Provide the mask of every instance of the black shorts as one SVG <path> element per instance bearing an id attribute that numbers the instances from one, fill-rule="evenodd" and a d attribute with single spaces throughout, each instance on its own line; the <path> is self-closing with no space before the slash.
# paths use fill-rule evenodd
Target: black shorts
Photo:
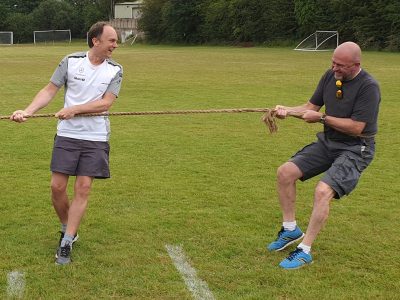
<path id="1" fill-rule="evenodd" d="M 110 178 L 109 163 L 109 152 L 110 148 L 108 142 L 92 141 L 82 140 L 64 137 L 56 135 L 55 139 L 50 169 L 53 172 L 57 172 L 73 176 L 88 176 L 96 178 Z"/>
<path id="2" fill-rule="evenodd" d="M 375 144 L 374 140 L 366 140 L 361 138 L 357 141 L 347 142 L 333 141 L 325 137 L 324 133 L 317 133 L 318 141 L 306 146 L 289 160 L 297 165 L 304 175 L 299 179 L 303 181 L 325 172 L 321 180 L 330 186 L 336 193 L 335 198 L 338 199 L 345 195 L 348 195 L 356 186 L 362 173 L 371 162 L 374 156 L 375 148 Z"/>

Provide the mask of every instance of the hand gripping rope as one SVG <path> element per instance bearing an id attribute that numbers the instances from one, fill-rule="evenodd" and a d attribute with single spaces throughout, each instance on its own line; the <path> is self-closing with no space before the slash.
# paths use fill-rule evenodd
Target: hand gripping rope
<path id="1" fill-rule="evenodd" d="M 146 115 L 166 115 L 189 114 L 214 113 L 233 113 L 256 112 L 263 112 L 265 113 L 262 118 L 262 120 L 267 126 L 271 134 L 277 132 L 278 128 L 276 122 L 276 112 L 274 109 L 264 108 L 239 108 L 237 109 L 222 109 L 200 110 L 188 110 L 166 111 L 153 111 L 131 112 L 114 112 L 96 113 L 78 114 L 74 116 L 77 117 L 110 116 L 118 116 L 131 115 L 135 116 Z M 49 114 L 36 114 L 25 117 L 27 118 L 48 118 L 55 117 L 54 112 Z M 288 111 L 288 115 L 298 118 L 302 117 L 303 113 L 300 112 Z M 0 116 L 0 120 L 10 119 L 11 116 Z"/>

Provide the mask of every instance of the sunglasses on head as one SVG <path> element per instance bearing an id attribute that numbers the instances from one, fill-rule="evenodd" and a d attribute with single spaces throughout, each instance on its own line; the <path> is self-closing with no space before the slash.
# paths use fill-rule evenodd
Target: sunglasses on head
<path id="1" fill-rule="evenodd" d="M 343 98 L 342 84 L 341 80 L 337 80 L 336 83 L 337 90 L 336 93 L 336 99 L 340 100 L 341 99 Z"/>

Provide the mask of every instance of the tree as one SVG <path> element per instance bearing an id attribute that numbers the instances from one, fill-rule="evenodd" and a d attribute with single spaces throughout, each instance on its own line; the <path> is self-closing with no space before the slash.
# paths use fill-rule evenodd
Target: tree
<path id="1" fill-rule="evenodd" d="M 50 0 L 46 0 L 41 2 L 39 6 L 32 12 L 32 16 L 34 23 L 35 30 L 46 30 L 55 29 L 53 30 L 62 29 L 70 29 L 70 25 L 72 24 L 71 17 L 73 11 L 72 6 L 68 3 L 64 1 Z"/>
<path id="2" fill-rule="evenodd" d="M 267 3 L 263 1 L 253 0 L 236 0 L 231 2 L 231 7 L 233 19 L 233 35 L 238 42 L 260 42 L 264 41 L 264 33 L 265 29 L 263 15 L 263 8 Z"/>
<path id="3" fill-rule="evenodd" d="M 317 7 L 316 0 L 294 0 L 294 11 L 298 26 L 299 24 L 301 34 L 303 35 L 308 34 L 315 31 L 315 25 L 314 16 L 316 15 Z"/>
<path id="4" fill-rule="evenodd" d="M 386 44 L 386 46 L 389 50 L 396 51 L 400 51 L 400 2 L 395 2 L 393 3 L 389 3 L 385 6 L 384 11 L 385 19 L 388 21 L 389 27 Z"/>
<path id="5" fill-rule="evenodd" d="M 6 19 L 9 13 L 9 9 L 5 4 L 1 3 L 0 4 L 0 31 L 7 31 L 6 24 Z"/>
<path id="6" fill-rule="evenodd" d="M 98 21 L 103 21 L 108 20 L 111 13 L 111 8 L 108 0 L 63 0 L 70 4 L 72 8 L 71 21 L 70 27 L 72 35 L 75 37 L 79 37 L 81 38 L 86 37 L 86 33 L 89 29 L 91 25 Z M 110 2 L 114 3 L 117 1 L 112 1 Z"/>
<path id="7" fill-rule="evenodd" d="M 147 40 L 152 43 L 159 43 L 163 41 L 165 36 L 165 29 L 163 23 L 163 18 L 162 13 L 163 7 L 168 0 L 146 0 L 142 9 L 143 14 L 141 19 L 139 21 L 139 28 L 145 32 Z"/>
<path id="8" fill-rule="evenodd" d="M 234 41 L 233 30 L 233 22 L 232 11 L 231 6 L 227 0 L 212 0 L 202 7 L 202 14 L 204 17 L 204 22 L 201 26 L 201 35 L 203 40 L 207 42 L 230 42 Z"/>
<path id="9" fill-rule="evenodd" d="M 10 13 L 15 13 L 28 14 L 34 10 L 43 0 L 28 0 L 30 1 L 22 0 L 1 0 L 2 4 L 10 10 Z"/>
<path id="10" fill-rule="evenodd" d="M 341 41 L 353 40 L 364 48 L 400 50 L 400 2 L 396 0 L 273 0 L 266 1 L 254 0 L 144 0 L 143 17 L 139 22 L 139 28 L 144 31 L 148 41 L 154 43 L 235 43 L 240 42 L 277 44 L 303 37 L 317 30 L 335 30 L 339 31 Z M 114 5 L 124 0 L 0 0 L 0 31 L 14 31 L 14 42 L 32 42 L 32 30 L 71 29 L 72 37 L 84 38 L 89 27 L 97 21 L 110 19 L 113 15 Z"/>
<path id="11" fill-rule="evenodd" d="M 202 1 L 196 0 L 188 0 L 184 1 L 178 0 L 171 0 L 166 2 L 162 10 L 162 18 L 165 30 L 165 36 L 170 42 L 185 43 L 197 43 L 201 42 L 200 35 L 200 26 L 202 23 L 201 9 L 200 9 Z"/>
<path id="12" fill-rule="evenodd" d="M 13 39 L 15 44 L 20 43 L 33 42 L 33 20 L 31 16 L 32 15 L 28 15 L 20 13 L 12 13 L 7 16 L 5 27 L 10 31 L 13 31 Z"/>

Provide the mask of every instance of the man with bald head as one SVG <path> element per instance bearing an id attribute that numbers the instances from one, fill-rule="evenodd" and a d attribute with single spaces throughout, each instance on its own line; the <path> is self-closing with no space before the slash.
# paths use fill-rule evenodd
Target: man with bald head
<path id="1" fill-rule="evenodd" d="M 320 122 L 323 126 L 323 131 L 317 134 L 317 140 L 296 153 L 291 159 L 279 167 L 277 171 L 277 186 L 283 221 L 281 229 L 278 233 L 277 239 L 267 246 L 268 251 L 280 251 L 297 241 L 303 240 L 290 255 L 279 264 L 283 269 L 296 269 L 312 263 L 311 246 L 328 218 L 331 200 L 338 199 L 350 193 L 355 188 L 362 173 L 371 162 L 375 151 L 375 136 L 377 132 L 377 119 L 381 97 L 379 86 L 374 78 L 361 68 L 361 48 L 354 42 L 345 42 L 336 48 L 332 57 L 332 66 L 322 77 L 314 93 L 308 102 L 300 106 L 292 107 L 277 105 L 275 109 L 277 118 L 285 118 L 289 112 L 297 112 L 302 114 L 302 119 L 308 123 L 315 123 Z M 295 216 L 296 184 L 298 180 L 305 181 L 324 172 L 315 189 L 313 209 L 305 235 L 297 224 Z M 319 111 L 325 105 L 324 112 Z"/>

